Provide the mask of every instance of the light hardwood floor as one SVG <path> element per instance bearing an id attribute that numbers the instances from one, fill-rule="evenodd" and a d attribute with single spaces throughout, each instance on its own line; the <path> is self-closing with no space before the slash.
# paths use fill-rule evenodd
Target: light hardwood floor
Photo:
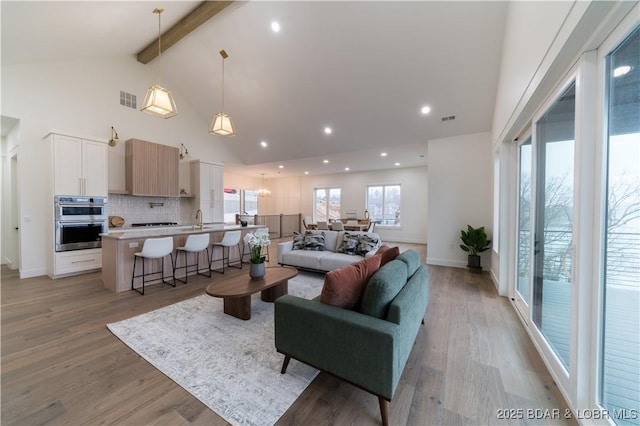
<path id="1" fill-rule="evenodd" d="M 105 324 L 124 319 L 202 294 L 209 281 L 206 277 L 190 277 L 187 285 L 179 283 L 176 289 L 169 286 L 149 286 L 144 296 L 131 292 L 115 294 L 103 288 L 99 273 L 54 280 L 44 277 L 20 280 L 15 272 L 3 267 L 1 283 L 1 425 L 67 424 L 72 425 L 105 424 L 133 425 L 152 424 L 179 425 L 203 424 L 210 425 L 227 424 L 224 420 L 133 352 L 108 331 Z M 562 416 L 567 406 L 507 299 L 499 297 L 487 273 L 477 274 L 461 269 L 430 266 L 430 300 L 423 328 L 419 334 L 390 408 L 390 423 L 396 425 L 510 424 L 566 424 Z M 284 425 L 378 425 L 380 421 L 377 398 L 326 374 L 320 374 L 277 423 Z M 401 250 L 415 247 L 426 258 L 426 245 L 400 244 Z M 555 411 L 535 412 L 558 409 L 560 419 L 535 419 Z M 516 419 L 502 420 L 497 416 L 508 408 Z M 271 246 L 271 264 L 277 264 L 277 243 Z M 226 276 L 242 272 L 231 268 Z M 220 279 L 221 275 L 215 273 L 212 279 Z"/>

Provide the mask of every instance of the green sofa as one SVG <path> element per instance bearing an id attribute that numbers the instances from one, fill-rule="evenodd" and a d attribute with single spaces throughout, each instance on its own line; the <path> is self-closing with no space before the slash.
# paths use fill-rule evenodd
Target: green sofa
<path id="1" fill-rule="evenodd" d="M 407 250 L 380 268 L 370 279 L 364 293 L 359 311 L 344 309 L 319 302 L 320 297 L 310 300 L 288 295 L 282 296 L 275 301 L 275 344 L 277 351 L 285 355 L 281 373 L 285 373 L 289 360 L 293 358 L 336 376 L 378 396 L 383 425 L 388 425 L 387 403 L 392 399 L 411 351 L 428 305 L 428 268 L 420 264 L 419 255 L 415 250 Z"/>

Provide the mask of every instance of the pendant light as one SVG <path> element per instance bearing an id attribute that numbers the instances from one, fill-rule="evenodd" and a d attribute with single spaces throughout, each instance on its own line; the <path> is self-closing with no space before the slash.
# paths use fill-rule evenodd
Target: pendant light
<path id="1" fill-rule="evenodd" d="M 260 197 L 267 197 L 271 195 L 271 191 L 264 186 L 264 173 L 261 174 L 262 178 L 262 188 L 261 188 L 256 191 L 259 198 Z"/>
<path id="2" fill-rule="evenodd" d="M 162 8 L 157 8 L 152 12 L 158 14 L 158 74 L 157 83 L 148 88 L 141 110 L 152 115 L 158 116 L 166 119 L 177 115 L 177 110 L 171 91 L 161 86 L 161 56 L 162 52 L 161 47 L 161 25 L 160 16 L 164 9 Z"/>
<path id="3" fill-rule="evenodd" d="M 235 136 L 235 129 L 232 120 L 230 116 L 224 113 L 224 61 L 228 56 L 224 49 L 219 52 L 222 57 L 222 112 L 215 115 L 212 119 L 210 127 L 209 132 L 215 134 L 222 136 Z"/>

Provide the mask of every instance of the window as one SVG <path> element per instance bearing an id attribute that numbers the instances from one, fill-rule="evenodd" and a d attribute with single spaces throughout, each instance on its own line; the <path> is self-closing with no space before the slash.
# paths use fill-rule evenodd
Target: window
<path id="1" fill-rule="evenodd" d="M 258 215 L 258 198 L 257 191 L 244 189 L 243 192 L 243 202 L 244 214 L 251 215 Z"/>
<path id="2" fill-rule="evenodd" d="M 533 216 L 534 241 L 533 252 L 533 283 L 532 316 L 534 322 L 567 371 L 569 371 L 572 292 L 574 191 L 575 81 L 571 84 L 535 124 L 534 146 L 533 152 L 536 157 L 534 192 L 535 211 L 531 212 Z"/>
<path id="3" fill-rule="evenodd" d="M 606 57 L 606 81 L 607 89 L 605 118 L 608 116 L 606 146 L 607 155 L 606 174 L 606 210 L 604 244 L 604 261 L 602 317 L 600 347 L 600 376 L 599 403 L 613 414 L 612 420 L 621 425 L 639 425 L 637 409 L 640 405 L 640 284 L 640 26 Z M 632 419 L 615 413 L 635 413 Z"/>
<path id="4" fill-rule="evenodd" d="M 378 186 L 367 186 L 367 198 L 366 202 L 367 208 L 370 214 L 370 219 L 376 223 L 385 226 L 401 226 L 400 210 L 401 202 L 401 185 L 380 185 Z"/>
<path id="5" fill-rule="evenodd" d="M 236 214 L 240 214 L 240 191 L 236 189 L 232 188 L 224 188 L 224 223 L 235 223 Z"/>
<path id="6" fill-rule="evenodd" d="M 332 219 L 340 219 L 341 215 L 340 207 L 341 205 L 341 188 L 316 188 L 314 191 L 314 222 L 323 221 L 328 222 Z"/>
<path id="7" fill-rule="evenodd" d="M 532 162 L 531 153 L 532 148 L 530 136 L 518 147 L 518 166 L 519 170 L 518 183 L 518 190 L 519 194 L 518 205 L 517 227 L 518 231 L 517 238 L 517 274 L 516 289 L 520 299 L 525 305 L 529 305 L 529 298 L 531 277 L 530 270 L 531 259 L 530 255 L 531 249 L 530 229 L 531 229 L 530 213 L 531 195 L 531 166 Z"/>

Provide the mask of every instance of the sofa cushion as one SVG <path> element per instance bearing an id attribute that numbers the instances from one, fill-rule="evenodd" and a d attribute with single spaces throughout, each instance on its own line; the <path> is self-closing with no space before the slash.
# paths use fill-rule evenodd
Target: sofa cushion
<path id="1" fill-rule="evenodd" d="M 324 232 L 320 232 L 316 233 L 306 233 L 304 238 L 305 246 L 304 250 L 313 251 L 324 251 L 325 247 L 325 236 Z"/>
<path id="2" fill-rule="evenodd" d="M 293 250 L 283 254 L 282 259 L 283 264 L 288 265 L 292 265 L 301 268 L 320 270 L 320 258 L 326 255 L 334 253 L 327 251 L 320 252 L 316 251 L 297 250 Z"/>
<path id="3" fill-rule="evenodd" d="M 380 255 L 381 259 L 381 267 L 390 261 L 395 259 L 399 254 L 399 247 L 395 246 L 391 247 L 383 243 L 377 251 L 375 255 Z"/>
<path id="4" fill-rule="evenodd" d="M 341 253 L 337 253 L 325 251 L 323 256 L 318 259 L 318 270 L 329 271 L 348 265 L 355 263 L 363 259 L 363 257 L 355 255 L 354 256 Z"/>
<path id="5" fill-rule="evenodd" d="M 360 261 L 350 265 L 341 267 L 331 271 L 326 274 L 320 300 L 323 303 L 330 304 L 341 308 L 352 309 L 357 306 L 361 298 L 366 285 L 372 275 L 379 269 L 380 265 L 381 257 L 375 256 Z"/>
<path id="6" fill-rule="evenodd" d="M 323 231 L 325 236 L 325 250 L 329 250 L 330 251 L 335 252 L 339 241 L 338 242 L 340 232 L 338 231 L 334 231 L 331 230 L 327 231 Z"/>
<path id="7" fill-rule="evenodd" d="M 342 240 L 338 244 L 336 252 L 352 255 L 355 255 L 358 247 L 359 241 L 359 235 L 354 233 L 344 232 L 342 235 Z"/>
<path id="8" fill-rule="evenodd" d="M 416 272 L 420 265 L 420 258 L 418 252 L 414 250 L 406 250 L 397 257 L 396 259 L 401 261 L 405 263 L 407 267 L 407 276 L 410 277 Z"/>
<path id="9" fill-rule="evenodd" d="M 293 233 L 293 245 L 292 250 L 301 250 L 305 248 L 305 234 L 303 234 L 299 233 L 295 231 Z"/>
<path id="10" fill-rule="evenodd" d="M 383 319 L 386 318 L 389 305 L 407 282 L 407 267 L 405 263 L 399 260 L 395 259 L 382 266 L 370 279 L 364 291 L 360 311 L 361 313 Z"/>
<path id="11" fill-rule="evenodd" d="M 379 247 L 380 245 L 380 237 L 376 234 L 368 233 L 364 233 L 360 235 L 358 246 L 357 245 L 356 254 L 364 256 L 369 252 Z"/>

